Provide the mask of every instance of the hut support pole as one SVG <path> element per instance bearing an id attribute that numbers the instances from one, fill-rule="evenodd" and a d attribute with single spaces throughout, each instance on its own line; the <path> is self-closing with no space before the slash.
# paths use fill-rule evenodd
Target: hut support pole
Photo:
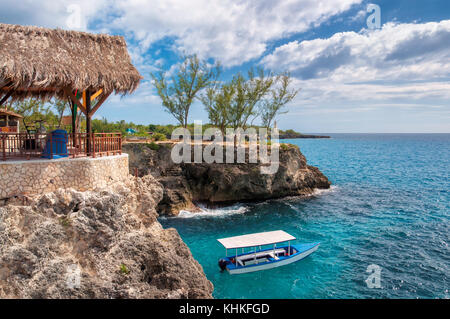
<path id="1" fill-rule="evenodd" d="M 70 88 L 64 88 L 65 92 L 69 99 L 78 106 L 83 113 L 87 116 L 87 113 L 85 107 L 75 96 L 72 92 Z"/>
<path id="2" fill-rule="evenodd" d="M 70 101 L 71 105 L 72 121 L 72 135 L 73 147 L 77 147 L 76 135 L 77 129 L 77 119 L 76 121 L 77 113 L 77 106 L 71 99 Z"/>
<path id="3" fill-rule="evenodd" d="M 87 143 L 87 150 L 88 156 L 90 156 L 92 151 L 92 145 L 91 145 L 93 141 L 92 138 L 92 134 L 91 119 L 92 115 L 90 114 L 91 110 L 91 92 L 88 90 L 86 90 L 86 98 L 85 102 L 86 114 L 86 123 Z"/>

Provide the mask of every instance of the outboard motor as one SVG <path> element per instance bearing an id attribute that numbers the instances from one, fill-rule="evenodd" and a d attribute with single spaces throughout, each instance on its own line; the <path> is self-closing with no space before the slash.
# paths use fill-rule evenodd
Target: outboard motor
<path id="1" fill-rule="evenodd" d="M 220 267 L 222 273 L 225 269 L 226 271 L 226 266 L 227 266 L 229 262 L 225 259 L 220 259 L 218 262 L 219 267 Z"/>

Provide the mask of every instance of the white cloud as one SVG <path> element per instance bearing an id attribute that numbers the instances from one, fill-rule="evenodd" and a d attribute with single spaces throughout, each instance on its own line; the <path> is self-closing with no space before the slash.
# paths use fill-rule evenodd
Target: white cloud
<path id="1" fill-rule="evenodd" d="M 279 1 L 266 0 L 254 1 L 206 0 L 178 1 L 174 0 L 156 1 L 128 0 L 126 1 L 115 1 L 109 12 L 118 18 L 103 20 L 103 27 L 112 30 L 123 30 L 134 37 L 142 48 L 146 49 L 153 43 L 166 37 L 174 38 L 176 49 L 182 52 L 191 53 L 197 53 L 203 57 L 210 57 L 218 59 L 226 66 L 239 65 L 247 61 L 260 57 L 265 51 L 269 42 L 297 32 L 304 32 L 313 26 L 317 26 L 331 17 L 349 9 L 355 4 L 359 4 L 363 0 L 323 0 L 318 4 L 316 0 L 301 0 Z"/>
<path id="2" fill-rule="evenodd" d="M 295 105 L 333 105 L 353 103 L 358 106 L 369 101 L 385 101 L 394 105 L 399 101 L 414 103 L 427 100 L 440 100 L 440 104 L 450 97 L 450 20 L 423 24 L 399 24 L 387 23 L 381 30 L 337 33 L 330 38 L 305 41 L 294 41 L 281 46 L 262 59 L 262 64 L 274 70 L 289 70 L 297 79 L 296 84 L 304 89 L 295 101 Z"/>
<path id="3" fill-rule="evenodd" d="M 81 30 L 114 34 L 126 34 L 130 54 L 135 65 L 146 78 L 136 93 L 123 99 L 113 97 L 107 101 L 115 111 L 124 110 L 123 106 L 139 108 L 144 105 L 159 107 L 160 103 L 148 79 L 148 73 L 156 70 L 166 63 L 171 63 L 170 57 L 156 53 L 152 56 L 147 54 L 151 45 L 161 40 L 171 49 L 178 52 L 197 53 L 204 58 L 216 58 L 226 66 L 235 66 L 253 60 L 256 64 L 274 42 L 295 34 L 307 31 L 321 24 L 343 19 L 343 12 L 356 9 L 351 21 L 363 20 L 366 14 L 362 7 L 363 0 L 285 0 L 281 1 L 265 0 L 252 1 L 210 0 L 107 0 L 24 0 L 20 1 L 0 0 L 0 22 L 71 29 L 67 24 L 69 4 L 78 4 L 81 9 Z M 293 41 L 279 47 L 263 58 L 261 63 L 275 71 L 290 70 L 295 78 L 295 86 L 303 88 L 291 106 L 291 112 L 286 118 L 297 122 L 296 114 L 343 114 L 340 120 L 344 122 L 346 115 L 370 113 L 374 110 L 386 109 L 392 106 L 399 110 L 421 110 L 422 114 L 431 114 L 448 122 L 449 117 L 450 81 L 450 20 L 421 24 L 414 23 L 406 24 L 387 23 L 381 30 L 337 33 L 329 38 L 304 41 Z M 448 124 L 442 124 L 441 131 L 449 131 Z M 330 118 L 330 123 L 335 120 L 334 115 Z M 434 117 L 430 123 L 437 123 Z"/>
<path id="4" fill-rule="evenodd" d="M 352 17 L 349 19 L 353 22 L 356 21 L 360 21 L 364 19 L 367 15 L 367 11 L 365 10 L 361 10 L 359 11 Z"/>
<path id="5" fill-rule="evenodd" d="M 0 0 L 0 22 L 3 23 L 27 25 L 32 25 L 51 28 L 74 29 L 84 31 L 88 31 L 88 23 L 102 12 L 101 8 L 107 7 L 108 3 L 106 0 L 60 0 L 56 1 L 44 0 L 28 0 L 20 1 Z M 70 19 L 72 15 L 79 13 L 80 26 L 73 26 Z"/>
<path id="6" fill-rule="evenodd" d="M 254 1 L 212 0 L 108 0 L 91 1 L 87 0 L 30 0 L 15 2 L 0 0 L 0 22 L 7 23 L 34 25 L 55 28 L 73 29 L 68 22 L 71 15 L 69 8 L 74 5 L 79 7 L 81 15 L 81 24 L 79 30 L 101 33 L 126 33 L 133 61 L 140 69 L 154 62 L 144 56 L 150 46 L 159 40 L 170 38 L 173 42 L 172 49 L 178 53 L 196 53 L 205 58 L 214 58 L 220 60 L 224 66 L 234 66 L 261 57 L 265 52 L 270 42 L 298 32 L 303 32 L 326 21 L 331 17 L 346 11 L 356 4 L 360 4 L 363 0 L 323 0 L 319 3 L 315 0 L 287 0 L 283 1 L 263 0 Z"/>
<path id="7" fill-rule="evenodd" d="M 450 19 L 438 23 L 434 22 L 423 24 L 399 24 L 387 23 L 381 30 L 369 31 L 336 33 L 330 38 L 305 41 L 294 41 L 276 48 L 273 53 L 263 58 L 262 63 L 271 68 L 282 69 L 287 69 L 304 79 L 319 78 L 340 74 L 342 78 L 347 80 L 370 81 L 377 79 L 420 79 L 432 77 L 450 76 Z"/>

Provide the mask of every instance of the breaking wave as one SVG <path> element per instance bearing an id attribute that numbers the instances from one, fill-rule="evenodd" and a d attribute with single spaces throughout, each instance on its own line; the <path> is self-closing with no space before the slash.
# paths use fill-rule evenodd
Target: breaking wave
<path id="1" fill-rule="evenodd" d="M 217 208 L 209 208 L 203 205 L 199 205 L 200 211 L 198 212 L 191 212 L 183 210 L 180 211 L 178 216 L 174 218 L 198 218 L 221 217 L 225 217 L 230 215 L 243 214 L 249 211 L 249 207 L 241 204 L 235 204 L 230 206 Z"/>
<path id="2" fill-rule="evenodd" d="M 251 210 L 251 206 L 249 206 L 242 204 L 238 203 L 233 205 L 224 207 L 216 208 L 209 208 L 204 205 L 197 205 L 200 211 L 194 212 L 183 210 L 180 211 L 178 216 L 172 218 L 199 218 L 224 217 L 228 216 L 233 215 L 243 214 Z M 338 187 L 334 185 L 327 189 L 317 189 L 311 194 L 306 196 L 319 196 L 336 191 Z M 270 201 L 265 201 L 261 203 L 267 203 Z M 257 203 L 252 204 L 257 206 Z"/>
<path id="3" fill-rule="evenodd" d="M 336 192 L 334 191 L 338 190 L 338 186 L 336 185 L 331 185 L 329 189 L 315 189 L 311 196 L 318 196 L 323 195 L 329 193 Z"/>

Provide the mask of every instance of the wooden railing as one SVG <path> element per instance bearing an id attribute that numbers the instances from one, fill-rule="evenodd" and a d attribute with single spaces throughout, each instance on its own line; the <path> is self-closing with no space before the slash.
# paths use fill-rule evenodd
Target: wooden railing
<path id="1" fill-rule="evenodd" d="M 56 137 L 50 133 L 41 134 L 41 133 L 32 134 L 24 133 L 0 133 L 0 159 L 4 161 L 8 159 L 24 159 L 39 158 L 45 156 L 50 159 L 56 158 L 55 154 L 61 156 L 80 157 L 89 156 L 93 157 L 114 155 L 122 153 L 122 137 L 120 133 L 95 133 L 90 135 L 85 133 L 67 134 L 60 135 L 60 137 Z"/>
<path id="2" fill-rule="evenodd" d="M 16 126 L 0 126 L 0 133 L 18 133 L 18 127 Z"/>

